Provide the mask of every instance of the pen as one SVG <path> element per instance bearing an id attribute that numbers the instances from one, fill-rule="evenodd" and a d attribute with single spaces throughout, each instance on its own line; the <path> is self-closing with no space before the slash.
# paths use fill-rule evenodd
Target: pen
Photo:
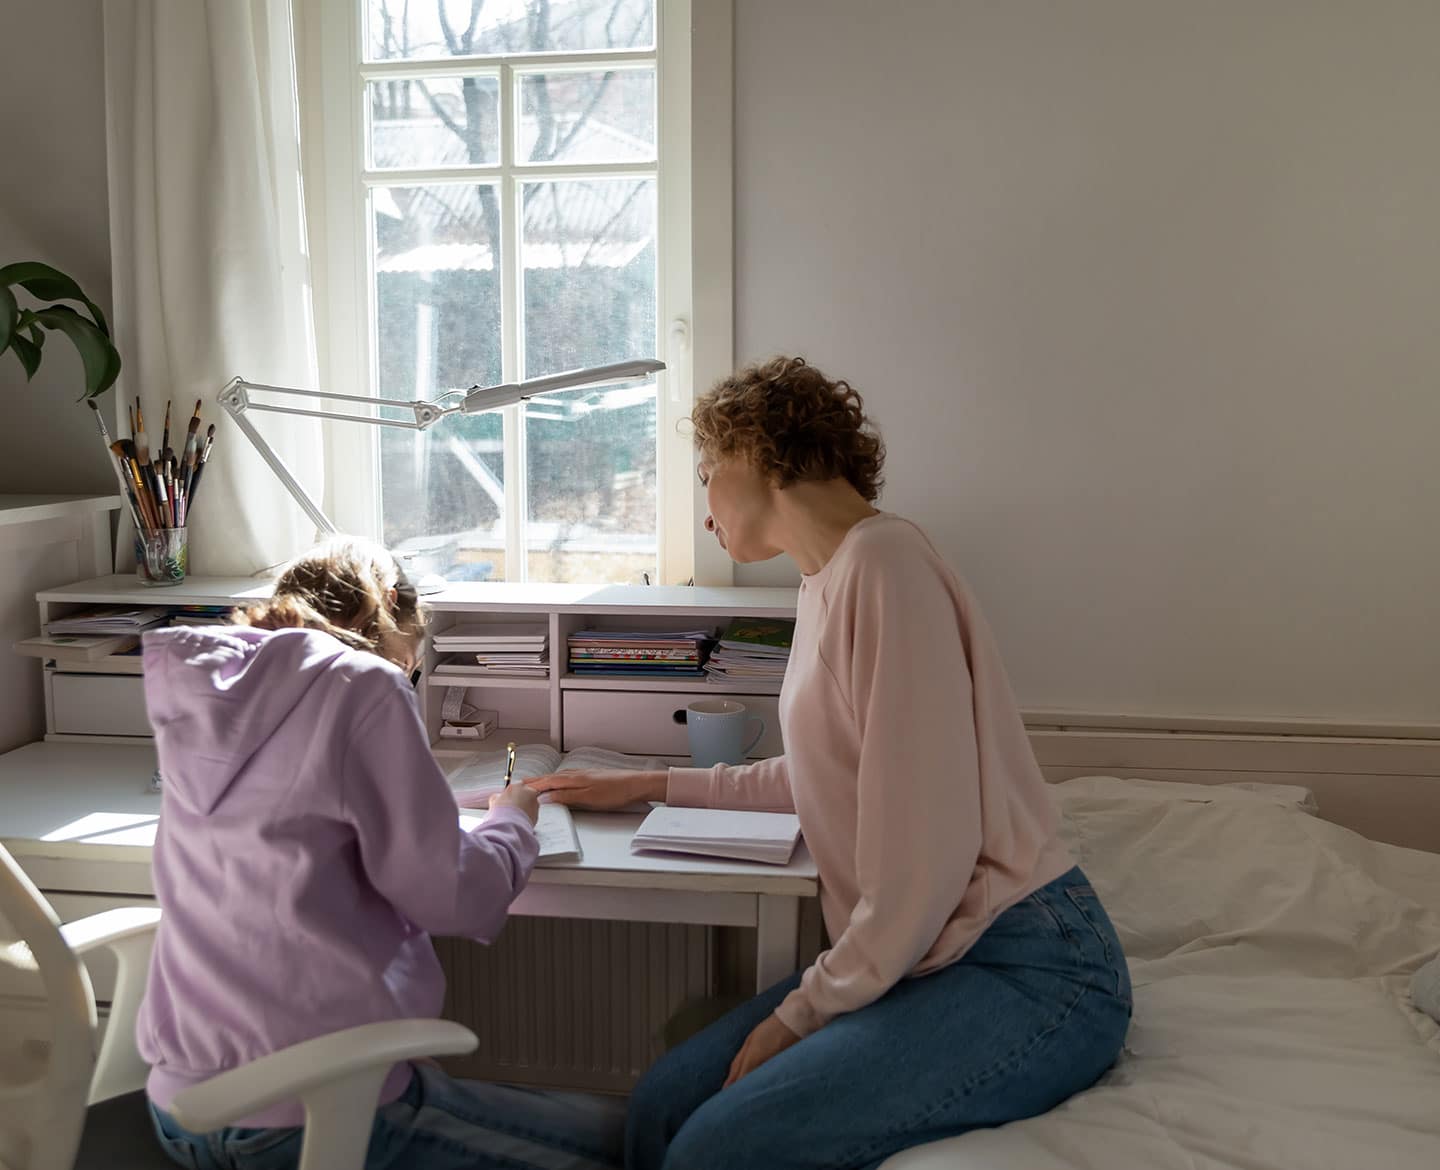
<path id="1" fill-rule="evenodd" d="M 507 744 L 507 761 L 503 787 L 508 788 L 511 782 L 512 775 L 516 756 L 516 745 L 513 741 Z"/>

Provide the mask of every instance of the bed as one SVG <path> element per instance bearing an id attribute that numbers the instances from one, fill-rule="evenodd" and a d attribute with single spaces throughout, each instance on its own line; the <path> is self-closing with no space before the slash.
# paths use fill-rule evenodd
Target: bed
<path id="1" fill-rule="evenodd" d="M 1411 973 L 1440 951 L 1440 855 L 1376 843 L 1316 816 L 1309 791 L 1287 785 L 1202 785 L 1091 776 L 1055 785 L 1065 836 L 1111 912 L 1131 963 L 1135 1015 L 1121 1059 L 1097 1085 L 1044 1116 L 917 1147 L 887 1159 L 883 1170 L 1352 1170 L 1436 1170 L 1440 1165 L 1440 1025 L 1410 1004 Z"/>

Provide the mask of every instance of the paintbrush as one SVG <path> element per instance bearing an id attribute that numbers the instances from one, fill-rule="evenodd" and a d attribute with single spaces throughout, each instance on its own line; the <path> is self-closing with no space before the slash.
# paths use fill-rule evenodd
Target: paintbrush
<path id="1" fill-rule="evenodd" d="M 134 449 L 133 440 L 122 439 L 111 443 L 111 449 L 118 459 L 130 482 L 143 522 L 141 527 L 147 530 L 159 527 L 155 521 L 148 489 L 139 471 L 138 464 L 133 455 Z"/>
<path id="2" fill-rule="evenodd" d="M 133 520 L 138 530 L 143 528 L 140 518 L 138 501 L 125 473 L 122 469 L 122 463 L 117 450 L 118 444 L 113 444 L 107 426 L 96 402 L 88 398 L 87 403 L 94 413 L 104 446 L 116 456 L 111 463 L 122 497 L 126 499 L 131 511 Z"/>
<path id="3" fill-rule="evenodd" d="M 192 503 L 202 474 L 208 462 L 212 449 L 215 430 L 215 424 L 210 424 L 207 430 L 206 440 L 197 461 L 197 466 L 191 479 L 189 495 Z"/>
<path id="4" fill-rule="evenodd" d="M 187 428 L 187 436 L 180 459 L 185 488 L 188 491 L 195 467 L 198 450 L 198 430 L 200 422 L 200 414 L 201 400 L 197 399 L 194 412 Z"/>
<path id="5" fill-rule="evenodd" d="M 137 394 L 135 413 L 136 428 L 134 434 L 136 453 L 142 473 L 153 494 L 158 501 L 162 495 L 152 463 L 143 415 L 143 410 L 139 396 Z"/>

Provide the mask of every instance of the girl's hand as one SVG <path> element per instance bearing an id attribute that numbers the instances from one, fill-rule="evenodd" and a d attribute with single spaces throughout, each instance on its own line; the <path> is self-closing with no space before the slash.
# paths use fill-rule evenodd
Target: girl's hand
<path id="1" fill-rule="evenodd" d="M 760 1023 L 749 1035 L 732 1061 L 727 1078 L 722 1088 L 729 1086 L 773 1057 L 799 1042 L 800 1038 L 773 1014 Z"/>
<path id="2" fill-rule="evenodd" d="M 537 822 L 539 813 L 539 801 L 537 793 L 522 783 L 512 783 L 509 787 L 492 795 L 489 799 L 489 808 L 514 807 L 525 813 L 533 826 Z"/>
<path id="3" fill-rule="evenodd" d="M 665 800 L 669 773 L 662 771 L 581 770 L 577 769 L 531 778 L 524 785 L 539 793 L 548 793 L 550 801 L 584 809 L 615 811 L 639 802 Z"/>

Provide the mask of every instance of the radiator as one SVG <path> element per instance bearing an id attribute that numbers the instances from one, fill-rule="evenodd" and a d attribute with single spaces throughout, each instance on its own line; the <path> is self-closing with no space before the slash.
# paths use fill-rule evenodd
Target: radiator
<path id="1" fill-rule="evenodd" d="M 459 939 L 436 939 L 436 948 L 447 975 L 446 1017 L 470 1026 L 480 1040 L 475 1053 L 442 1062 L 452 1075 L 505 1082 L 627 1092 L 661 1051 L 664 1025 L 685 1004 L 714 997 L 717 977 L 717 930 L 703 926 L 518 917 L 510 920 L 499 940 L 489 947 Z"/>

